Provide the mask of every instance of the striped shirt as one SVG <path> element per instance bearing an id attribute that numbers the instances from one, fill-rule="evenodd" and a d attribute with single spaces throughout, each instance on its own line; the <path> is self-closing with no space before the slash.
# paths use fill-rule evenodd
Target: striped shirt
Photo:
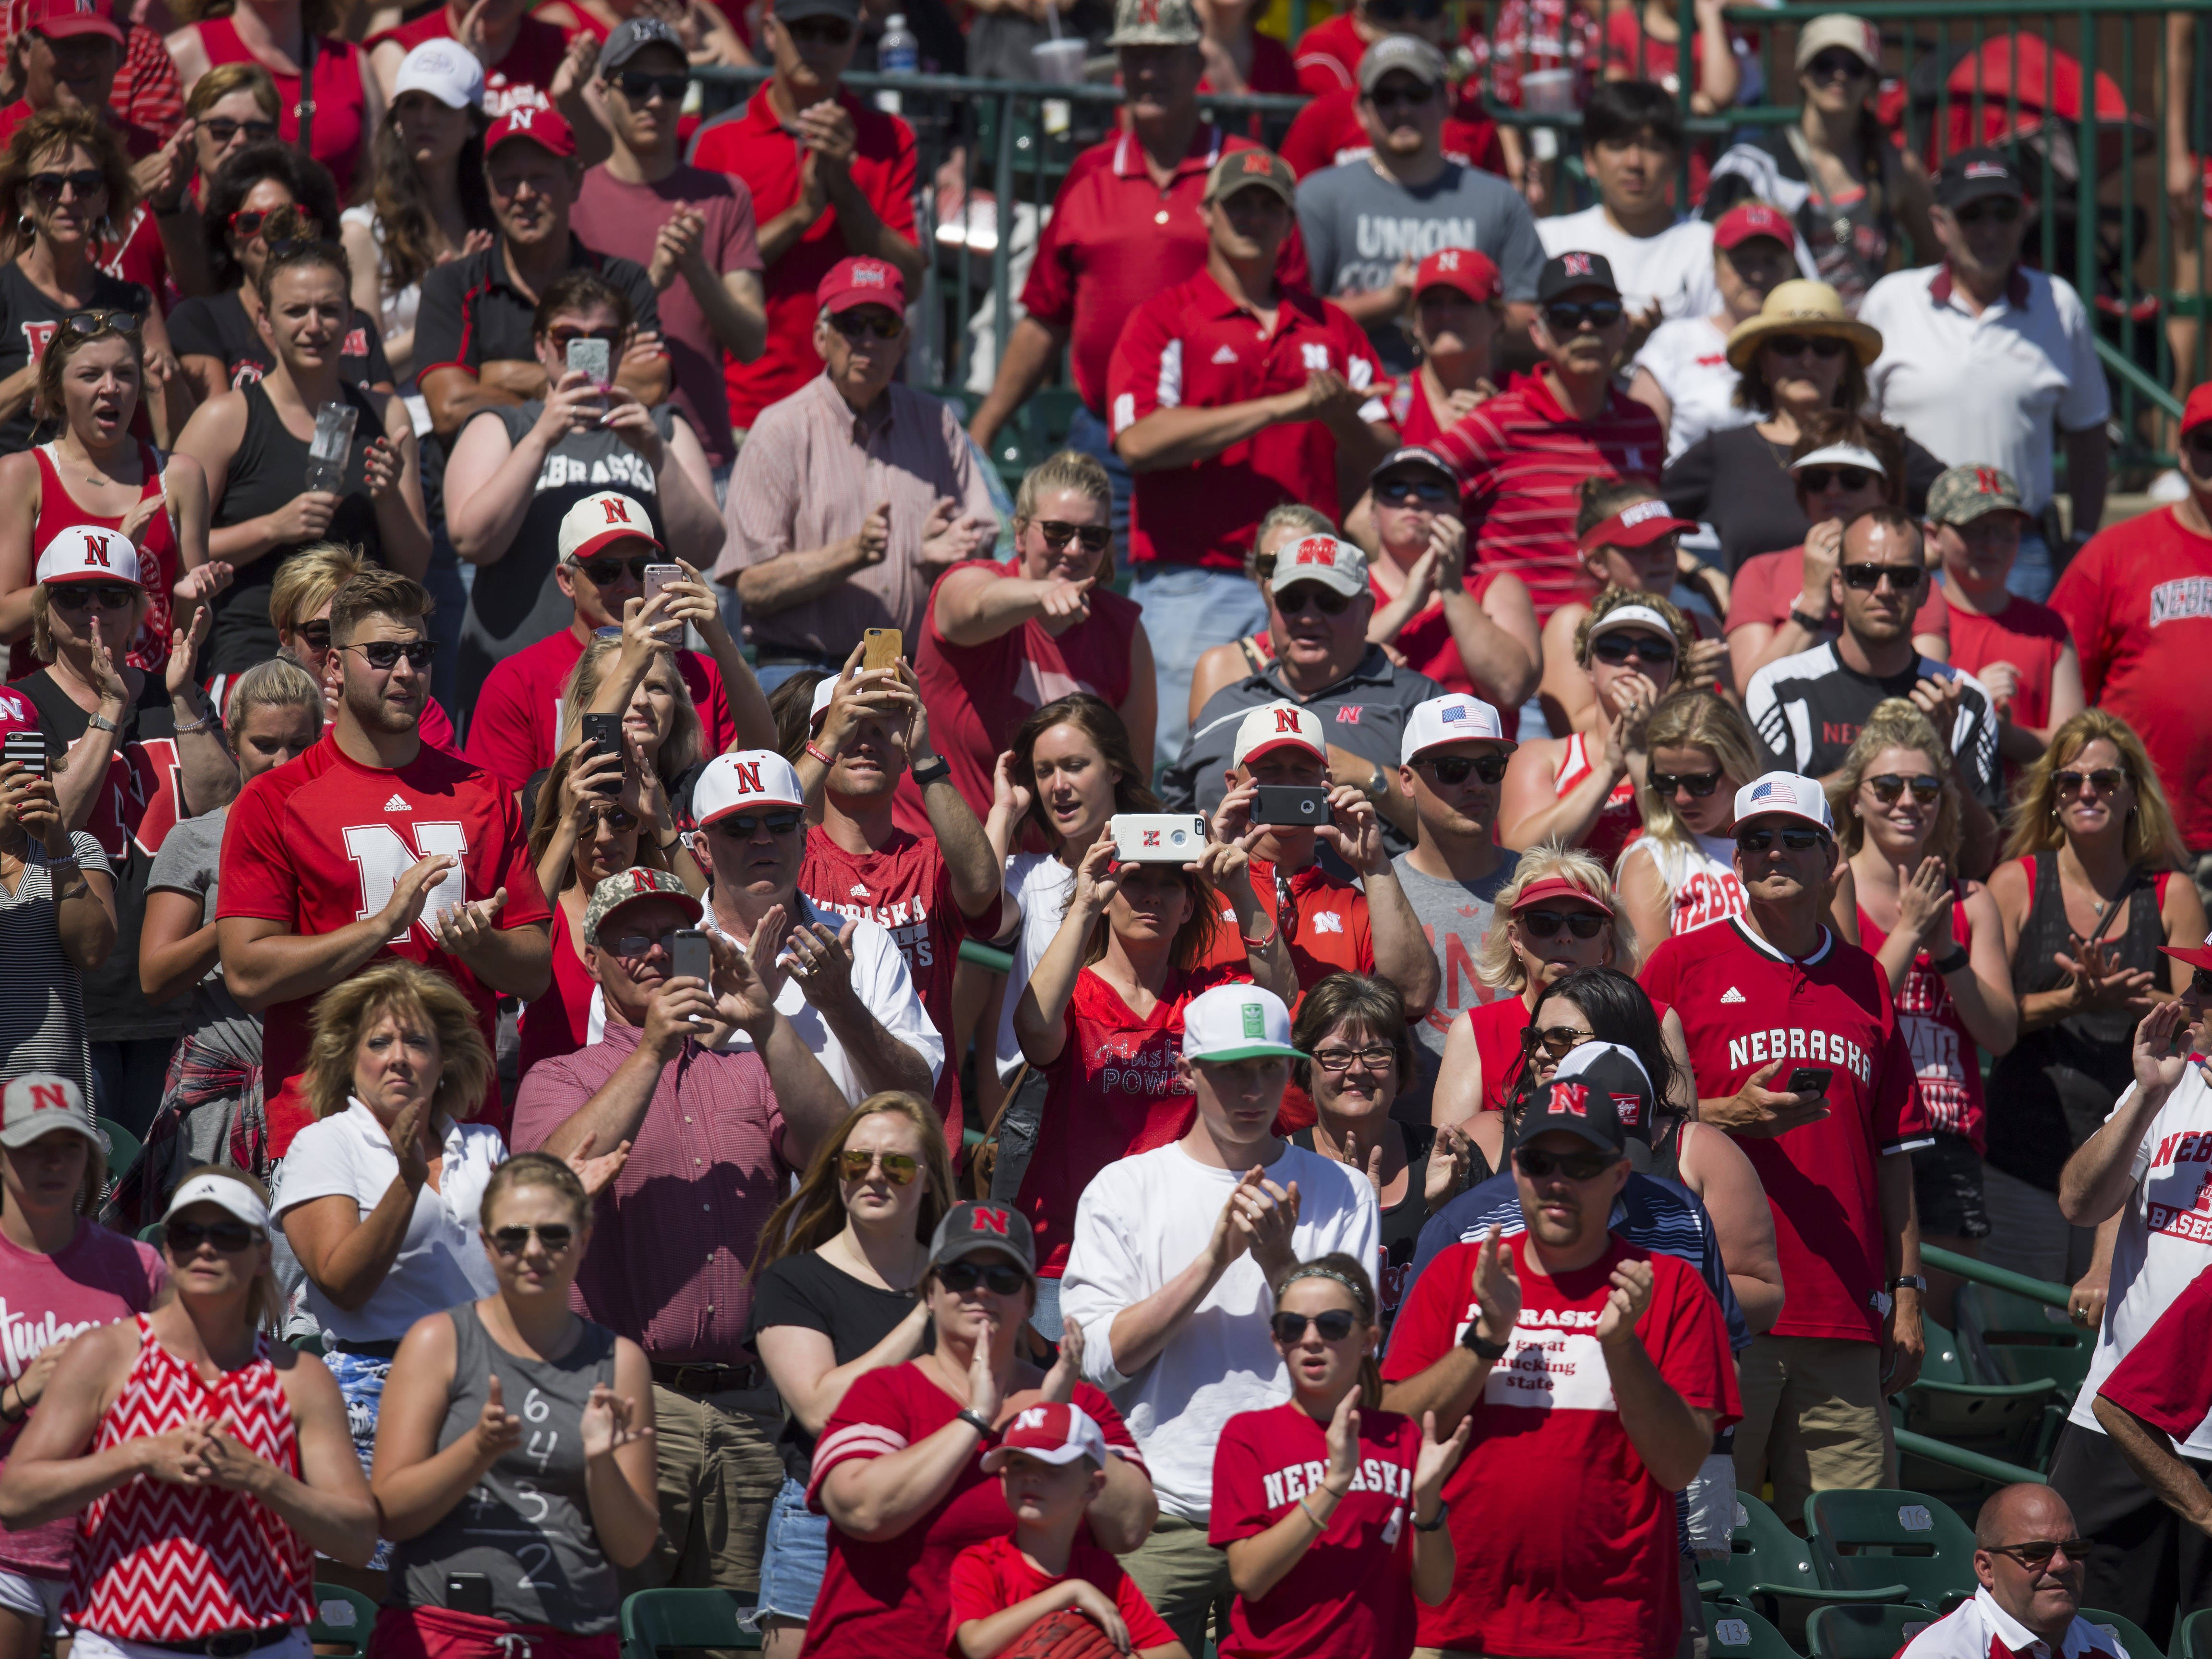
<path id="1" fill-rule="evenodd" d="M 1595 591 L 1580 570 L 1575 530 L 1580 483 L 1593 474 L 1656 477 L 1664 461 L 1666 438 L 1650 410 L 1609 387 L 1607 405 L 1593 421 L 1583 422 L 1557 402 L 1545 374 L 1524 376 L 1461 419 L 1434 446 L 1457 471 L 1464 495 L 1463 515 L 1472 538 L 1474 562 L 1485 571 L 1510 570 L 1528 585 L 1540 623 L 1569 599 L 1587 598 Z"/>
<path id="2" fill-rule="evenodd" d="M 911 648 L 920 639 L 927 599 L 935 578 L 951 566 L 922 563 L 922 529 L 939 499 L 954 500 L 956 517 L 973 514 L 987 521 L 987 542 L 996 536 L 997 518 L 982 471 L 951 406 L 897 382 L 886 387 L 883 417 L 872 423 L 856 415 L 824 373 L 759 414 L 739 453 L 726 500 L 726 542 L 714 574 L 721 581 L 788 553 L 822 549 L 855 535 L 878 504 L 890 504 L 888 556 L 815 598 L 769 613 L 748 606 L 748 630 L 756 646 L 841 659 L 867 628 L 898 628 Z"/>
<path id="3" fill-rule="evenodd" d="M 38 1071 L 52 1072 L 76 1080 L 91 1095 L 87 1034 L 80 974 L 64 952 L 58 939 L 53 872 L 34 864 L 21 871 L 13 893 L 0 886 L 0 960 L 8 963 L 10 994 L 0 999 L 0 1080 Z M 112 875 L 112 868 L 94 837 L 78 830 L 70 836 L 79 870 Z"/>

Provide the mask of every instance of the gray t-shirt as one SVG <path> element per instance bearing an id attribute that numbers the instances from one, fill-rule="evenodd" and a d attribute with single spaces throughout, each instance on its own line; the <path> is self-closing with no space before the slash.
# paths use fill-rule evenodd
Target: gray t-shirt
<path id="1" fill-rule="evenodd" d="M 203 925 L 216 919 L 221 845 L 228 806 L 179 822 L 165 838 L 148 874 L 147 890 L 171 890 L 191 895 L 201 900 Z M 185 1030 L 196 1042 L 248 1065 L 258 1064 L 263 1049 L 260 1018 L 244 1009 L 230 994 L 219 961 L 195 988 Z"/>
<path id="2" fill-rule="evenodd" d="M 1474 248 L 1489 256 L 1500 270 L 1506 300 L 1533 301 L 1545 256 L 1530 208 L 1507 181 L 1480 169 L 1450 162 L 1431 183 L 1414 190 L 1384 177 L 1363 156 L 1310 174 L 1297 189 L 1297 212 L 1315 290 L 1327 298 L 1387 288 L 1395 264 L 1450 247 Z M 1411 343 L 1394 317 L 1371 325 L 1369 336 L 1383 364 L 1395 374 L 1404 374 L 1416 362 Z"/>
<path id="3" fill-rule="evenodd" d="M 12 894 L 0 887 L 0 962 L 6 963 L 8 994 L 0 997 L 0 1081 L 33 1072 L 53 1072 L 78 1082 L 90 1097 L 91 1085 L 82 989 L 79 971 L 62 950 L 58 937 L 53 871 L 35 864 L 22 870 Z M 94 838 L 79 830 L 70 837 L 81 872 L 113 872 Z"/>
<path id="4" fill-rule="evenodd" d="M 1472 884 L 1433 878 L 1412 866 L 1410 853 L 1393 860 L 1397 878 L 1437 957 L 1442 974 L 1436 1005 L 1415 1029 L 1420 1043 L 1415 1056 L 1420 1075 L 1417 1089 L 1408 1089 L 1394 1108 L 1392 1115 L 1405 1118 L 1408 1103 L 1418 1098 L 1419 1121 L 1427 1121 L 1428 1101 L 1441 1060 L 1449 1029 L 1460 1013 L 1488 998 L 1473 970 L 1483 939 L 1492 926 L 1494 898 L 1514 878 L 1521 855 L 1502 849 L 1499 863 L 1489 876 Z"/>

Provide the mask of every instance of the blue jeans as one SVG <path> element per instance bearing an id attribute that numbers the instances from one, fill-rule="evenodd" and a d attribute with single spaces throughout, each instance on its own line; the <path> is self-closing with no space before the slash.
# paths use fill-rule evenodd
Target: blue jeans
<path id="1" fill-rule="evenodd" d="M 2057 574 L 2051 550 L 2038 530 L 2031 529 L 2022 533 L 2019 551 L 2006 582 L 2008 592 L 2039 603 L 2046 603 L 2054 586 Z"/>
<path id="2" fill-rule="evenodd" d="M 1188 692 L 1197 660 L 1211 646 L 1234 641 L 1261 631 L 1268 623 L 1266 602 L 1257 584 L 1242 574 L 1155 562 L 1139 568 L 1133 588 L 1154 657 L 1158 703 L 1155 750 L 1157 769 L 1167 766 L 1177 757 L 1188 733 Z"/>
<path id="3" fill-rule="evenodd" d="M 761 1560 L 757 1605 L 747 1616 L 751 1629 L 770 1616 L 805 1623 L 811 1615 L 827 1567 L 829 1518 L 808 1511 L 804 1483 L 787 1478 L 770 1508 Z"/>
<path id="4" fill-rule="evenodd" d="M 1113 450 L 1106 423 L 1085 407 L 1079 406 L 1070 424 L 1066 447 L 1097 458 L 1105 468 L 1113 486 L 1112 526 L 1118 561 L 1123 574 L 1127 573 L 1127 535 L 1133 477 L 1126 465 Z"/>

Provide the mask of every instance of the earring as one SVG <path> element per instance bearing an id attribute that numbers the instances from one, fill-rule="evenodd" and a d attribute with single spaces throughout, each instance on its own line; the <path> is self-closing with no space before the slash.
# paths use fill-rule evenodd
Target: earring
<path id="1" fill-rule="evenodd" d="M 34 235 L 36 228 L 35 222 L 27 212 L 20 215 L 16 228 L 18 235 L 27 240 Z"/>

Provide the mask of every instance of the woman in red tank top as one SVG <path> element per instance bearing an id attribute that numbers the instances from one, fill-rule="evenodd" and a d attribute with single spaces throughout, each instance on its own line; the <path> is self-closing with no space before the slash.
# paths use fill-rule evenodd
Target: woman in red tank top
<path id="1" fill-rule="evenodd" d="M 268 71 L 277 90 L 279 137 L 297 147 L 304 116 L 308 126 L 307 153 L 333 175 L 341 201 L 352 198 L 356 179 L 372 175 L 369 142 L 383 113 L 384 100 L 369 70 L 368 53 L 335 33 L 337 20 L 325 0 L 189 0 L 173 8 L 186 22 L 165 38 L 187 94 L 206 70 L 224 63 L 256 63 Z M 303 59 L 312 64 L 312 83 L 303 97 Z"/>
<path id="2" fill-rule="evenodd" d="M 208 500 L 204 473 L 189 457 L 165 457 L 131 432 L 144 380 L 144 347 L 137 330 L 106 325 L 123 319 L 119 313 L 87 313 L 103 325 L 87 332 L 74 317 L 63 319 L 40 366 L 40 393 L 44 407 L 62 411 L 62 432 L 49 443 L 0 459 L 0 636 L 22 630 L 11 653 L 9 678 L 17 678 L 38 667 L 28 651 L 29 603 L 36 554 L 64 529 L 80 524 L 118 531 L 137 548 L 149 600 L 147 614 L 128 651 L 130 665 L 158 672 L 167 661 L 174 618 L 172 602 L 203 599 L 228 585 L 231 567 L 207 562 Z"/>
<path id="3" fill-rule="evenodd" d="M 234 1170 L 203 1166 L 180 1184 L 167 1211 L 164 1255 L 176 1297 L 154 1312 L 102 1327 L 72 1343 L 0 1476 L 0 1523 L 13 1528 L 81 1512 L 79 1545 L 63 1607 L 83 1659 L 125 1659 L 125 1644 L 181 1644 L 270 1659 L 309 1659 L 314 1553 L 361 1566 L 376 1546 L 377 1512 L 348 1433 L 345 1405 L 322 1361 L 266 1337 L 259 1328 L 278 1308 L 266 1197 L 257 1182 Z"/>

